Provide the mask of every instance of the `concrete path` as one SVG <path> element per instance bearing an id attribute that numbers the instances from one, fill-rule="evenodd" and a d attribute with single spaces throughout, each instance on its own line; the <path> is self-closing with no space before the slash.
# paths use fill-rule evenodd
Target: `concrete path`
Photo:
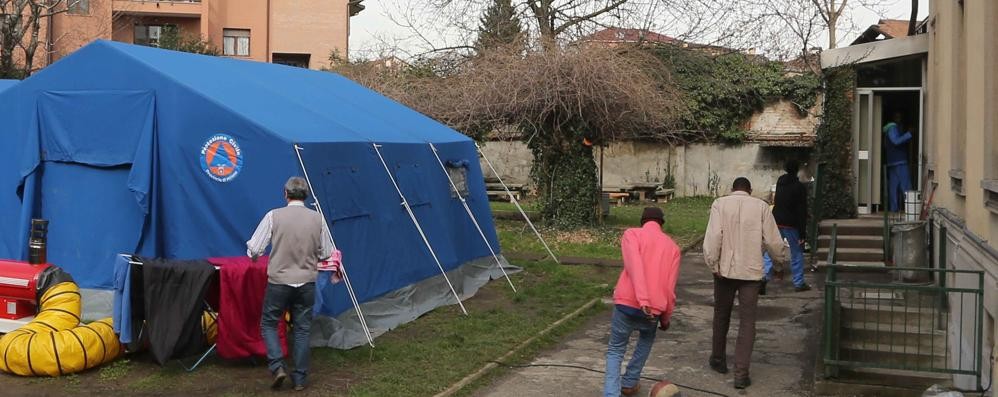
<path id="1" fill-rule="evenodd" d="M 723 376 L 710 370 L 706 364 L 710 352 L 713 309 L 712 277 L 704 264 L 700 253 L 688 253 L 683 260 L 679 284 L 677 308 L 669 332 L 660 332 L 642 375 L 711 391 L 730 396 L 810 396 L 813 385 L 813 371 L 821 320 L 816 313 L 820 312 L 822 300 L 818 289 L 802 293 L 794 292 L 788 281 L 770 283 L 768 296 L 760 297 L 759 317 L 756 342 L 750 371 L 753 385 L 745 391 L 733 389 L 731 372 Z M 474 396 L 493 397 L 548 396 L 601 396 L 603 379 L 601 374 L 571 368 L 531 367 L 515 370 L 476 392 Z M 611 313 L 608 305 L 607 310 L 555 348 L 541 354 L 532 364 L 552 363 L 576 365 L 601 370 L 605 368 L 605 354 Z M 728 346 L 728 363 L 733 366 L 733 350 L 737 333 L 737 314 L 733 314 Z M 654 382 L 643 381 L 640 396 L 646 396 Z M 697 391 L 683 390 L 683 396 L 710 396 Z M 806 276 L 813 287 L 814 273 Z M 628 348 L 633 348 L 635 334 Z"/>

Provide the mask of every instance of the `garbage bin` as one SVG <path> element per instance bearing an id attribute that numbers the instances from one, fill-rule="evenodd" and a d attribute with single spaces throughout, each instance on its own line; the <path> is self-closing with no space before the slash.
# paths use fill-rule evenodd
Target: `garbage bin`
<path id="1" fill-rule="evenodd" d="M 891 225 L 891 241 L 895 266 L 913 268 L 928 268 L 926 247 L 927 231 L 925 221 L 916 221 L 914 222 L 902 222 Z M 900 272 L 902 280 L 906 282 L 931 282 L 930 272 L 926 271 L 909 270 Z"/>
<path id="2" fill-rule="evenodd" d="M 904 195 L 904 220 L 910 222 L 919 221 L 921 217 L 922 205 L 921 193 L 918 191 L 906 191 Z"/>

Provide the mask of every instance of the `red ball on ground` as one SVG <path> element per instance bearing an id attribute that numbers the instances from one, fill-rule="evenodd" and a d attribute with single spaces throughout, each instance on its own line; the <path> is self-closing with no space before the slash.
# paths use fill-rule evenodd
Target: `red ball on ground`
<path id="1" fill-rule="evenodd" d="M 649 397 L 681 397 L 680 389 L 675 385 L 668 381 L 664 380 L 657 383 L 651 388 L 649 393 Z"/>

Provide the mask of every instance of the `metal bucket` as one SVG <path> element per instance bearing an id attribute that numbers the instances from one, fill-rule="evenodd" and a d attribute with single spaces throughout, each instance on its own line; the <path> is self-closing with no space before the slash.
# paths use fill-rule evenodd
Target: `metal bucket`
<path id="1" fill-rule="evenodd" d="M 891 234 L 894 263 L 896 267 L 921 268 L 928 268 L 926 243 L 927 239 L 927 230 L 925 221 L 898 223 L 891 225 Z M 931 281 L 930 273 L 926 271 L 909 270 L 900 272 L 901 279 L 906 282 L 926 282 Z"/>

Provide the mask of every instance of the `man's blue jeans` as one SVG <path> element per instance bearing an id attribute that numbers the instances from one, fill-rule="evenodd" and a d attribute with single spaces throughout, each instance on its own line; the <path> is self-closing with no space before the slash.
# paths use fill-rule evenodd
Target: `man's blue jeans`
<path id="1" fill-rule="evenodd" d="M 268 283 L 264 298 L 261 326 L 262 335 L 267 349 L 268 366 L 272 374 L 281 368 L 286 368 L 277 328 L 282 321 L 285 311 L 290 311 L 293 330 L 293 345 L 290 350 L 292 354 L 295 368 L 291 375 L 294 385 L 303 385 L 307 376 L 308 370 L 310 350 L 310 330 L 313 314 L 315 286 L 313 281 L 296 288 L 286 285 Z"/>
<path id="2" fill-rule="evenodd" d="M 790 246 L 791 259 L 790 268 L 792 275 L 792 281 L 795 287 L 799 287 L 803 286 L 805 282 L 804 277 L 804 263 L 803 250 L 800 244 L 799 232 L 795 228 L 783 227 L 779 228 L 782 237 L 786 239 Z M 764 252 L 764 274 L 763 281 L 769 281 L 771 277 L 771 273 L 773 264 L 771 259 L 767 252 Z"/>
<path id="3" fill-rule="evenodd" d="M 655 338 L 657 327 L 657 320 L 632 317 L 615 308 L 612 315 L 611 330 L 606 358 L 606 368 L 604 392 L 605 397 L 619 397 L 622 387 L 634 387 L 639 383 L 642 370 L 649 355 Z M 623 376 L 620 373 L 622 363 L 630 336 L 634 331 L 638 331 L 639 335 L 635 350 Z"/>

